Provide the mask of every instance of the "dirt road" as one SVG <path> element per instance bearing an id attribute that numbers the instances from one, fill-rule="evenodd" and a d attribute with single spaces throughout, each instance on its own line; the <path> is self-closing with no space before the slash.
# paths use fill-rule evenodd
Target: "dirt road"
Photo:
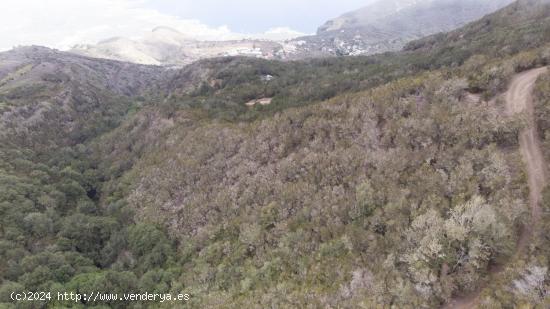
<path id="1" fill-rule="evenodd" d="M 534 223 L 528 226 L 532 228 L 541 216 L 541 209 L 540 204 L 542 191 L 546 184 L 547 174 L 536 126 L 532 96 L 533 89 L 537 78 L 547 70 L 547 68 L 541 68 L 525 72 L 517 76 L 513 81 L 506 95 L 506 108 L 509 115 L 520 113 L 525 111 L 529 126 L 520 135 L 520 149 L 527 168 L 529 189 L 530 189 L 530 200 L 531 216 Z"/>
<path id="2" fill-rule="evenodd" d="M 534 106 L 532 95 L 537 78 L 547 70 L 547 68 L 539 68 L 522 73 L 518 75 L 513 79 L 505 96 L 506 104 L 506 113 L 510 116 L 520 113 L 526 112 L 528 127 L 521 132 L 519 137 L 520 149 L 527 170 L 530 195 L 530 200 L 529 204 L 532 223 L 522 230 L 519 238 L 516 255 L 523 254 L 525 251 L 533 234 L 533 228 L 541 217 L 541 205 L 542 191 L 547 182 L 547 177 L 546 167 L 543 156 L 537 131 L 534 113 Z M 443 309 L 463 309 L 476 307 L 479 299 L 479 292 L 455 298 L 448 304 L 443 307 Z M 498 275 L 498 272 L 492 275 Z"/>

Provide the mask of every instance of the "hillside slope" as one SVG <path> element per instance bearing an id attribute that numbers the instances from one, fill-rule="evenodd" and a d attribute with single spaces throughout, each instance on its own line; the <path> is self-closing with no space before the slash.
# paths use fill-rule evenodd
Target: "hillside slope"
<path id="1" fill-rule="evenodd" d="M 380 0 L 366 7 L 343 15 L 327 22 L 319 28 L 316 35 L 303 37 L 289 41 L 296 46 L 296 51 L 287 55 L 291 59 L 325 56 L 369 55 L 401 50 L 408 42 L 434 34 L 454 30 L 497 10 L 513 2 L 512 0 L 392 0 Z"/>
<path id="2" fill-rule="evenodd" d="M 521 226 L 529 222 L 527 189 L 517 139 L 522 126 L 520 119 L 508 118 L 498 100 L 470 100 L 471 91 L 489 99 L 504 91 L 516 72 L 548 63 L 547 34 L 549 6 L 532 0 L 501 11 L 447 36 L 469 34 L 458 51 L 446 36 L 434 36 L 433 54 L 421 48 L 387 56 L 294 63 L 297 74 L 283 64 L 242 59 L 203 62 L 213 79 L 205 78 L 204 94 L 187 90 L 185 68 L 170 85 L 174 105 L 169 114 L 162 114 L 162 108 L 151 107 L 100 142 L 111 145 L 129 132 L 140 132 L 130 142 L 112 147 L 116 150 L 98 154 L 116 166 L 127 166 L 128 148 L 139 149 L 141 159 L 123 176 L 122 187 L 115 180 L 109 185 L 114 195 L 126 196 L 130 207 L 138 210 L 138 218 L 161 224 L 184 245 L 185 266 L 193 271 L 179 278 L 193 291 L 203 291 L 193 301 L 196 306 L 209 307 L 277 306 L 299 308 L 305 306 L 390 306 L 437 307 L 457 295 L 483 287 L 493 267 L 510 265 L 502 276 L 482 291 L 482 300 L 487 306 L 541 304 L 543 299 L 530 297 L 529 289 L 510 289 L 532 270 L 547 266 L 544 260 L 523 267 L 521 260 L 537 259 L 545 254 L 528 252 L 526 256 L 515 256 Z M 327 102 L 301 100 L 300 94 L 317 85 L 334 91 Z M 273 95 L 272 106 L 248 108 L 242 105 L 249 99 L 236 95 L 241 91 L 260 97 Z M 216 105 L 225 113 L 262 115 L 258 118 L 221 117 L 209 113 L 217 100 L 240 106 Z M 484 36 L 500 38 L 485 49 L 480 43 Z M 478 33 L 469 30 L 488 22 L 496 25 Z M 357 83 L 343 91 L 337 86 L 348 81 Z M 266 84 L 260 80 L 265 73 L 276 77 Z M 525 31 L 537 39 L 526 45 Z M 295 85 L 284 80 L 300 80 L 300 87 L 290 91 Z M 375 68 L 380 68 L 364 76 L 357 73 Z M 290 110 L 285 101 L 296 102 Z M 159 141 L 149 148 L 147 140 Z M 160 129 L 155 123 L 170 123 Z"/>
<path id="3" fill-rule="evenodd" d="M 366 7 L 343 15 L 326 23 L 318 29 L 318 34 L 334 31 L 352 31 L 362 29 L 377 29 L 381 32 L 389 35 L 400 36 L 406 39 L 410 36 L 417 38 L 435 33 L 449 31 L 464 25 L 469 22 L 474 21 L 513 2 L 508 0 L 457 1 L 451 0 L 393 0 L 376 2 Z"/>
<path id="4" fill-rule="evenodd" d="M 228 41 L 199 41 L 188 37 L 174 29 L 163 27 L 156 27 L 142 39 L 134 40 L 126 38 L 112 38 L 93 45 L 78 45 L 71 49 L 72 53 L 98 58 L 109 59 L 149 65 L 175 66 L 180 67 L 194 62 L 198 60 L 226 56 L 245 56 L 269 59 L 280 58 L 283 47 L 281 43 L 273 41 L 252 39 L 248 39 Z"/>
<path id="5" fill-rule="evenodd" d="M 9 291 L 41 290 L 64 291 L 190 293 L 189 307 L 197 308 L 438 307 L 474 290 L 479 296 L 479 303 L 489 308 L 548 305 L 548 246 L 546 217 L 524 254 L 516 255 L 524 227 L 530 224 L 528 187 L 518 139 L 525 125 L 522 115 L 507 115 L 501 97 L 516 73 L 550 64 L 550 6 L 546 0 L 524 0 L 453 32 L 412 43 L 406 51 L 375 56 L 313 60 L 288 63 L 244 58 L 224 58 L 201 61 L 176 71 L 84 57 L 42 49 L 30 48 L 0 54 L 0 124 L 6 128 L 0 135 L 0 302 L 10 309 Z M 540 132 L 547 131 L 548 79 L 545 75 L 537 85 L 535 114 Z M 171 308 L 182 304 L 124 303 L 112 301 L 104 303 L 83 302 L 75 307 L 93 306 Z M 246 106 L 247 101 L 269 99 L 269 105 Z M 541 207 L 549 208 L 546 189 Z M 503 268 L 498 277 L 490 277 L 495 268 Z M 42 117 L 40 110 L 50 108 L 53 112 Z M 75 306 L 54 301 L 50 306 Z M 546 155 L 546 135 L 541 134 Z"/>
<path id="6" fill-rule="evenodd" d="M 114 127 L 134 103 L 129 99 L 145 96 L 162 74 L 164 70 L 160 68 L 140 66 L 104 60 L 98 60 L 55 51 L 40 47 L 24 47 L 0 54 L 0 91 L 2 136 L 6 137 L 12 134 L 18 135 L 17 141 L 25 140 L 30 143 L 46 143 L 57 138 L 79 142 L 97 135 L 97 132 L 87 132 L 98 128 L 92 128 L 90 122 L 101 122 L 106 129 Z"/>

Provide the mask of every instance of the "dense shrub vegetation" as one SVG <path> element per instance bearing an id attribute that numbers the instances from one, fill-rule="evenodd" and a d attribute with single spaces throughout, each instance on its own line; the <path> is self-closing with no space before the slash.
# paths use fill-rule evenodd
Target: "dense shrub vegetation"
<path id="1" fill-rule="evenodd" d="M 11 291 L 65 291 L 191 293 L 191 308 L 372 308 L 376 307 L 429 308 L 440 306 L 454 296 L 483 288 L 482 303 L 490 309 L 548 304 L 548 215 L 550 191 L 545 192 L 545 213 L 538 234 L 524 256 L 515 254 L 519 231 L 529 223 L 527 182 L 518 146 L 518 133 L 524 126 L 523 116 L 507 117 L 500 96 L 515 73 L 550 63 L 549 7 L 533 0 L 522 1 L 453 33 L 431 37 L 411 44 L 405 52 L 367 57 L 314 60 L 292 63 L 236 58 L 203 61 L 176 71 L 91 59 L 33 48 L 0 54 L 0 308 L 36 308 L 46 304 L 9 302 Z M 550 76 L 541 78 L 536 89 L 538 128 L 549 156 Z M 171 307 L 175 304 L 108 303 L 48 304 L 52 307 Z M 271 105 L 247 107 L 244 102 L 273 97 Z M 498 278 L 492 278 L 492 270 L 507 266 Z"/>
<path id="2" fill-rule="evenodd" d="M 258 302 L 263 308 L 273 304 L 300 307 L 317 298 L 316 306 L 365 303 L 367 307 L 377 304 L 435 304 L 449 298 L 453 291 L 474 289 L 489 265 L 507 259 L 514 250 L 516 230 L 523 220 L 525 190 L 516 152 L 508 155 L 499 148 L 515 146 L 520 123 L 499 115 L 497 106 L 484 107 L 459 101 L 463 91 L 447 88 L 461 82 L 436 75 L 401 80 L 365 93 L 339 98 L 307 108 L 287 110 L 270 119 L 246 124 L 188 122 L 188 114 L 174 118 L 174 125 L 167 129 L 161 143 L 147 153 L 122 182 L 133 183 L 128 201 L 141 219 L 164 224 L 183 245 L 185 275 L 180 278 L 186 287 L 195 291 L 197 306 L 206 306 L 222 299 L 236 307 L 248 307 Z M 116 145 L 116 135 L 101 143 Z M 450 269 L 443 281 L 440 273 L 442 268 Z M 289 298 L 281 298 L 282 291 L 293 291 Z"/>

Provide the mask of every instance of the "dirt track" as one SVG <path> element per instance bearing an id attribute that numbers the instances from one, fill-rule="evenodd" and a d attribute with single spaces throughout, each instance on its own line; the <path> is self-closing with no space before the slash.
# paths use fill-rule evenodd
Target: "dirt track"
<path id="1" fill-rule="evenodd" d="M 526 112 L 528 127 L 520 133 L 519 141 L 520 143 L 520 150 L 527 169 L 529 190 L 530 190 L 530 210 L 532 223 L 522 230 L 519 239 L 516 254 L 523 254 L 533 234 L 533 228 L 541 217 L 541 208 L 540 204 L 542 196 L 542 191 L 547 182 L 547 177 L 546 167 L 540 144 L 540 140 L 538 136 L 534 114 L 534 106 L 532 98 L 532 94 L 537 78 L 547 70 L 547 68 L 534 69 L 520 74 L 513 79 L 505 96 L 506 104 L 506 113 L 510 116 L 520 113 Z M 475 308 L 479 299 L 479 292 L 473 293 L 455 298 L 448 304 L 443 307 L 443 309 L 458 309 Z"/>
<path id="2" fill-rule="evenodd" d="M 542 191 L 546 184 L 546 169 L 535 122 L 534 109 L 532 94 L 536 80 L 543 73 L 548 69 L 542 68 L 526 72 L 517 76 L 513 81 L 506 96 L 506 104 L 507 112 L 511 115 L 525 111 L 527 116 L 529 127 L 520 133 L 520 149 L 527 168 L 530 193 L 530 206 L 533 223 L 535 223 L 541 218 L 541 209 L 540 204 Z M 536 224 L 531 224 L 530 227 L 534 226 Z"/>

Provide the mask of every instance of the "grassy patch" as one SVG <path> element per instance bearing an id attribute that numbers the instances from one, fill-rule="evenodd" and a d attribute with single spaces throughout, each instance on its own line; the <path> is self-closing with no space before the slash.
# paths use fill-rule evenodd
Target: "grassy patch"
<path id="1" fill-rule="evenodd" d="M 21 77 L 31 71 L 33 67 L 33 64 L 28 64 L 23 66 L 15 71 L 9 74 L 1 80 L 0 81 L 0 86 L 7 84 L 9 82 Z"/>

